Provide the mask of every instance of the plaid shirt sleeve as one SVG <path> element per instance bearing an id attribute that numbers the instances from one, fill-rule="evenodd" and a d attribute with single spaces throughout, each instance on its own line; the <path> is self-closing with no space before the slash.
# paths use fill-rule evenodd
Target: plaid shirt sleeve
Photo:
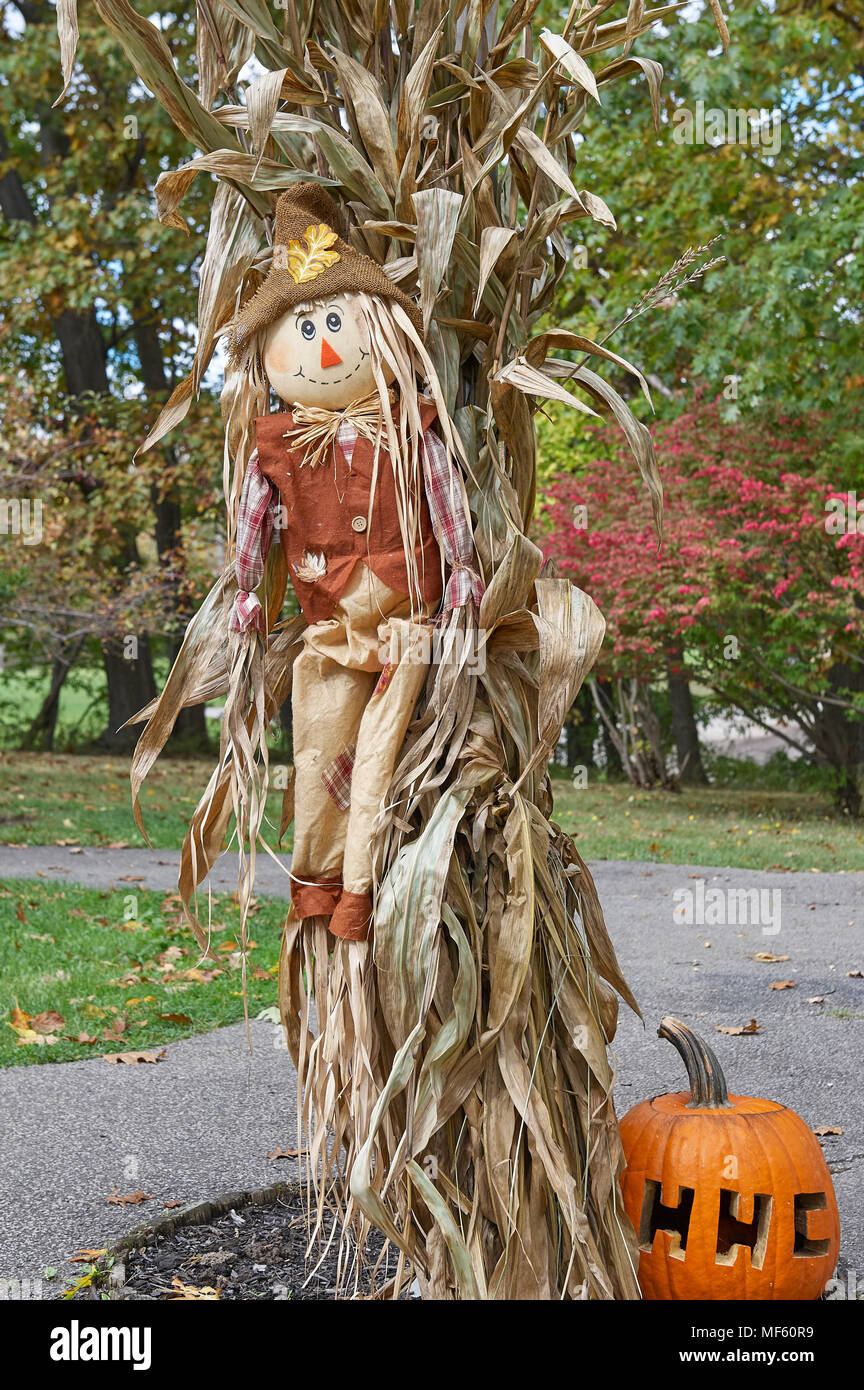
<path id="1" fill-rule="evenodd" d="M 435 432 L 431 429 L 424 432 L 422 452 L 425 488 L 434 531 L 448 564 L 452 571 L 445 590 L 443 605 L 444 612 L 464 606 L 472 599 L 478 607 L 484 591 L 482 580 L 473 566 L 474 546 L 467 498 L 461 476 L 451 463 L 443 444 Z"/>
<path id="2" fill-rule="evenodd" d="M 238 510 L 236 539 L 235 572 L 238 588 L 233 604 L 229 625 L 231 630 L 243 632 L 251 627 L 263 632 L 263 616 L 260 602 L 254 591 L 261 582 L 274 530 L 274 522 L 271 508 L 274 498 L 272 485 L 261 471 L 256 450 L 251 456 L 247 468 Z"/>

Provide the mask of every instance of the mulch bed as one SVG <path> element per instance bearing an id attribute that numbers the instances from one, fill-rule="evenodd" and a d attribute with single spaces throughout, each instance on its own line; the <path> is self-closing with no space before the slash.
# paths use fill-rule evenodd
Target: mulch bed
<path id="1" fill-rule="evenodd" d="M 341 1289 L 337 1290 L 339 1267 L 338 1233 L 325 1254 L 317 1248 L 307 1261 L 307 1222 L 304 1197 L 298 1189 L 286 1188 L 275 1199 L 214 1215 L 209 1221 L 175 1225 L 174 1229 L 141 1237 L 139 1243 L 116 1253 L 111 1298 L 155 1301 L 196 1298 L 195 1289 L 216 1290 L 220 1300 L 343 1300 L 355 1296 L 353 1270 L 347 1288 L 343 1261 Z M 370 1293 L 370 1276 L 384 1242 L 375 1231 L 369 1237 L 364 1254 L 365 1269 L 356 1292 L 362 1298 Z M 396 1272 L 397 1254 L 390 1249 L 377 1272 L 374 1283 L 378 1289 Z M 75 1294 L 76 1301 L 103 1297 L 104 1283 Z"/>

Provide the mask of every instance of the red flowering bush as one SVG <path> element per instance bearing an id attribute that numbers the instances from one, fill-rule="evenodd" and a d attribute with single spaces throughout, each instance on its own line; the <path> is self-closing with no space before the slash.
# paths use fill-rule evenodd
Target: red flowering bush
<path id="1" fill-rule="evenodd" d="M 857 456 L 841 447 L 855 438 L 855 420 L 845 420 L 838 435 L 831 419 L 814 413 L 800 418 L 724 421 L 717 402 L 698 402 L 692 410 L 654 431 L 665 491 L 665 536 L 658 550 L 648 499 L 623 447 L 609 429 L 596 431 L 604 454 L 576 476 L 560 475 L 548 489 L 546 549 L 579 586 L 591 593 L 607 617 L 608 633 L 598 670 L 600 678 L 657 681 L 680 669 L 710 686 L 721 700 L 757 719 L 794 721 L 807 734 L 801 748 L 837 769 L 841 802 L 854 814 L 861 808 L 855 780 L 864 752 L 864 520 L 851 487 Z"/>

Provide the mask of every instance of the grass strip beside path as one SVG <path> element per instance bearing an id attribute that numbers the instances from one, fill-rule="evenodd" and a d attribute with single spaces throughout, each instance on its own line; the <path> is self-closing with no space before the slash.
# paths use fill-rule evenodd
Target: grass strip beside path
<path id="1" fill-rule="evenodd" d="M 38 880 L 0 880 L 0 1066 L 66 1061 L 110 1053 L 158 1050 L 171 1041 L 239 1021 L 243 1016 L 238 907 L 229 894 L 213 897 L 212 938 L 219 963 L 204 959 L 180 913 L 177 895 L 143 891 L 131 884 L 131 891 L 91 889 Z M 257 900 L 249 920 L 247 987 L 250 1016 L 276 1004 L 278 960 L 286 903 L 272 897 Z M 47 1035 L 57 1041 L 21 1043 L 13 1026 L 16 1007 L 32 1019 L 58 1014 L 63 1022 Z M 201 903 L 202 918 L 207 912 L 206 896 Z M 38 1026 L 55 1025 L 50 1016 Z"/>
<path id="2" fill-rule="evenodd" d="M 864 823 L 838 817 L 825 790 L 805 787 L 716 786 L 688 789 L 679 794 L 635 790 L 627 783 L 607 783 L 590 776 L 588 786 L 577 790 L 568 778 L 553 770 L 554 817 L 576 840 L 586 860 L 615 859 L 771 869 L 864 871 Z M 127 759 L 119 757 L 13 753 L 0 756 L 0 844 L 141 847 L 145 844 L 131 817 Z M 212 768 L 209 760 L 166 759 L 153 769 L 142 791 L 145 824 L 155 849 L 178 849 Z M 275 788 L 268 799 L 270 842 L 274 847 L 280 821 L 282 792 Z M 291 851 L 290 828 L 280 849 Z M 279 777 L 279 768 L 271 763 L 271 777 Z M 758 783 L 759 769 L 749 769 Z"/>
<path id="3" fill-rule="evenodd" d="M 30 845 L 60 844 L 112 848 L 147 847 L 132 817 L 128 757 L 93 755 L 33 754 L 16 752 L 0 754 L 0 843 Z M 146 780 L 140 796 L 145 828 L 154 849 L 179 849 L 195 808 L 206 787 L 215 763 L 215 759 L 167 758 L 155 765 Z M 276 834 L 280 823 L 282 791 L 274 788 L 268 797 L 267 814 Z M 277 764 L 271 762 L 271 783 L 279 776 Z M 290 830 L 283 841 L 283 848 L 291 849 Z"/>
<path id="4" fill-rule="evenodd" d="M 687 788 L 679 794 L 635 790 L 627 783 L 598 783 L 576 790 L 569 781 L 554 778 L 554 818 L 575 840 L 585 860 L 634 860 L 721 867 L 813 871 L 864 871 L 864 822 L 839 818 L 821 792 L 727 787 Z"/>

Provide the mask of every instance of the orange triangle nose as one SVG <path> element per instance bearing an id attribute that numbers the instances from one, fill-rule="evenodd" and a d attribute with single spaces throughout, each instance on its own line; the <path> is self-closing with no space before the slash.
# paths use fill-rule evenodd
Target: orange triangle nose
<path id="1" fill-rule="evenodd" d="M 341 364 L 342 360 L 326 339 L 322 337 L 320 366 L 324 368 Z"/>

